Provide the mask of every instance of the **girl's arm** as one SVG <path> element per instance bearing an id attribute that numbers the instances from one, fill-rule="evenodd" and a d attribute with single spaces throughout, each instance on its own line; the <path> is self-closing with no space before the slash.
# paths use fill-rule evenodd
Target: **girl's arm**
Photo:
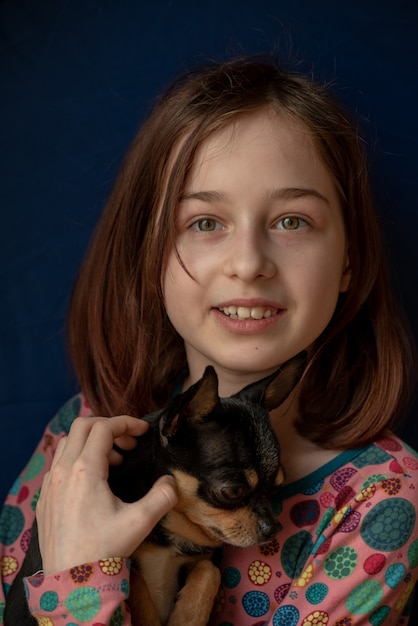
<path id="1" fill-rule="evenodd" d="M 126 559 L 136 546 L 142 541 L 159 518 L 174 505 L 176 498 L 171 479 L 165 477 L 159 480 L 149 494 L 140 502 L 127 505 L 113 496 L 107 484 L 107 474 L 114 440 L 123 448 L 132 445 L 132 436 L 140 435 L 148 427 L 142 421 L 124 416 L 113 418 L 81 418 L 75 421 L 68 437 L 65 428 L 56 434 L 58 421 L 72 422 L 75 416 L 68 417 L 68 404 L 51 424 L 31 461 L 9 497 L 3 511 L 0 536 L 3 544 L 2 568 L 4 585 L 11 584 L 23 560 L 34 518 L 33 510 L 42 483 L 42 494 L 37 505 L 39 536 L 44 572 L 36 573 L 25 581 L 29 607 L 34 616 L 51 620 L 56 625 L 81 622 L 109 624 L 114 614 L 126 626 L 131 623 L 125 603 L 129 590 L 129 564 Z"/>

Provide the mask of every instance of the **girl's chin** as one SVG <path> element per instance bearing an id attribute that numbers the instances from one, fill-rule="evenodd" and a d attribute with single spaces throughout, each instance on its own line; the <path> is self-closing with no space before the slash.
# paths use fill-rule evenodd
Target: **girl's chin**
<path id="1" fill-rule="evenodd" d="M 220 376 L 222 372 L 229 376 L 234 375 L 240 376 L 245 375 L 253 375 L 255 379 L 259 379 L 272 373 L 282 365 L 302 351 L 306 350 L 309 354 L 313 344 L 305 345 L 309 342 L 301 340 L 294 342 L 292 346 L 283 345 L 274 347 L 273 341 L 271 340 L 263 345 L 260 341 L 256 344 L 246 346 L 244 341 L 238 348 L 235 346 L 225 350 L 220 350 L 216 353 L 212 350 L 212 354 L 207 356 L 207 363 L 213 365 L 215 370 L 219 371 Z"/>
<path id="2" fill-rule="evenodd" d="M 235 353 L 230 351 L 222 357 L 222 353 L 216 358 L 215 368 L 217 363 L 219 367 L 227 371 L 241 373 L 253 373 L 257 375 L 264 372 L 270 373 L 279 367 L 298 352 L 280 350 L 268 351 L 261 345 L 254 348 L 244 349 L 238 349 Z"/>
<path id="3" fill-rule="evenodd" d="M 219 360 L 215 362 L 210 362 L 216 370 L 219 379 L 223 379 L 223 378 L 231 380 L 236 377 L 238 382 L 244 378 L 250 382 L 253 380 L 258 380 L 273 373 L 284 361 L 279 362 L 276 360 L 269 361 L 261 360 L 259 361 L 255 358 L 239 358 L 241 359 L 233 360 L 229 359 L 224 361 Z"/>
<path id="4" fill-rule="evenodd" d="M 259 341 L 251 345 L 247 342 L 241 340 L 240 345 L 213 345 L 211 350 L 205 350 L 200 346 L 195 348 L 189 343 L 186 350 L 191 378 L 194 383 L 201 377 L 206 365 L 213 365 L 220 381 L 236 381 L 236 385 L 244 386 L 271 374 L 290 358 L 305 348 L 292 349 L 284 347 L 273 349 L 271 339 L 266 346 Z"/>

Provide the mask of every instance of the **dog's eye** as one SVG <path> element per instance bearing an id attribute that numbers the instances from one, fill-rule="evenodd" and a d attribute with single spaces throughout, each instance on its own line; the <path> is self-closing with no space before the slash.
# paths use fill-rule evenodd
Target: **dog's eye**
<path id="1" fill-rule="evenodd" d="M 244 496 L 245 492 L 243 486 L 239 485 L 234 485 L 236 486 L 229 486 L 227 487 L 225 486 L 221 488 L 221 493 L 224 498 L 228 500 L 233 500 L 235 501 L 240 499 Z"/>

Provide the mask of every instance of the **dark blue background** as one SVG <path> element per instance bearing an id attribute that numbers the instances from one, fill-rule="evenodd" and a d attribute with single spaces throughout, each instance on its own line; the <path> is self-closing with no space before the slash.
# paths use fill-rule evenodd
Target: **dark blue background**
<path id="1" fill-rule="evenodd" d="M 28 459 L 53 413 L 76 390 L 65 349 L 65 318 L 71 287 L 89 238 L 110 189 L 123 154 L 158 92 L 180 71 L 207 58 L 221 59 L 230 55 L 278 50 L 283 58 L 299 58 L 301 70 L 312 70 L 316 78 L 333 82 L 335 91 L 358 113 L 367 130 L 372 166 L 372 177 L 387 240 L 394 281 L 414 330 L 418 332 L 417 267 L 418 258 L 417 231 L 418 126 L 417 111 L 418 11 L 417 1 L 387 0 L 352 0 L 345 2 L 322 0 L 215 0 L 211 1 L 130 0 L 0 0 L 0 455 L 0 500 Z M 401 432 L 408 442 L 418 449 L 418 431 L 414 409 Z"/>

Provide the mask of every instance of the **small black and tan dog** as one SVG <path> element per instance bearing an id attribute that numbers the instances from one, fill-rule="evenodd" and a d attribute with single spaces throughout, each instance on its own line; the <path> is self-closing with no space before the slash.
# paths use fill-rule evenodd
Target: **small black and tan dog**
<path id="1" fill-rule="evenodd" d="M 134 450 L 123 453 L 125 462 L 110 469 L 109 483 L 113 492 L 124 501 L 132 502 L 142 497 L 159 476 L 169 473 L 175 478 L 179 502 L 159 523 L 132 555 L 131 588 L 128 600 L 134 626 L 203 626 L 207 624 L 220 581 L 220 574 L 212 559 L 214 550 L 224 543 L 245 547 L 270 542 L 280 529 L 271 505 L 272 492 L 283 482 L 279 445 L 271 427 L 268 412 L 282 404 L 300 379 L 305 366 L 306 354 L 302 353 L 287 362 L 271 376 L 248 386 L 230 398 L 220 398 L 218 394 L 218 380 L 214 369 L 209 366 L 200 380 L 186 391 L 173 398 L 168 407 L 146 417 L 150 427 L 146 434 L 140 437 Z M 31 575 L 42 568 L 35 522 L 30 546 L 22 567 L 7 597 L 4 626 L 31 626 L 38 622 L 29 614 L 24 594 L 23 577 Z"/>

